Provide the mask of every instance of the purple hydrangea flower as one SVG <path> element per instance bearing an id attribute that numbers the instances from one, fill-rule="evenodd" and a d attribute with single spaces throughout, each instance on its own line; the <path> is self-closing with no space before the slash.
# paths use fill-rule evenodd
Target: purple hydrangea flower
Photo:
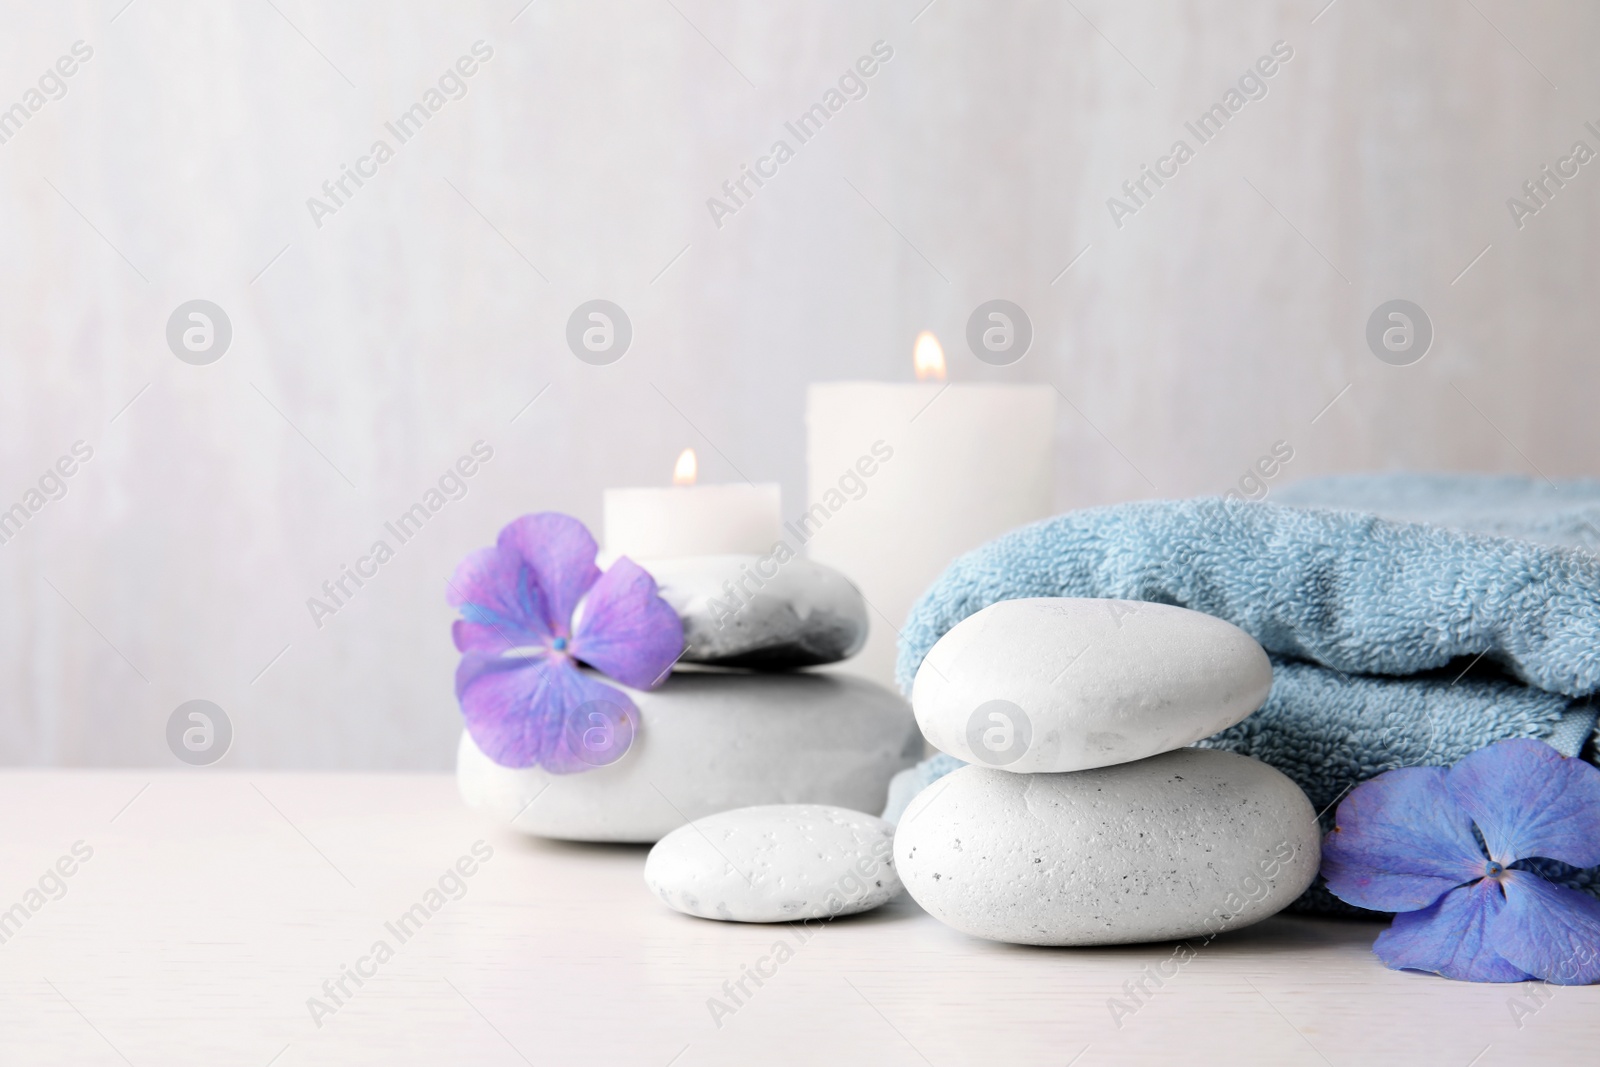
<path id="1" fill-rule="evenodd" d="M 1537 977 L 1556 984 L 1587 984 L 1600 980 L 1600 899 L 1554 883 L 1529 869 L 1528 859 L 1544 859 L 1581 868 L 1600 864 L 1600 769 L 1579 759 L 1567 758 L 1540 740 L 1517 739 L 1498 742 L 1467 756 L 1451 768 L 1417 767 L 1392 770 L 1358 786 L 1338 807 L 1335 828 L 1324 839 L 1322 872 L 1333 895 L 1363 908 L 1399 913 L 1374 945 L 1374 952 L 1391 968 L 1425 970 L 1458 980 L 1511 983 Z"/>
<path id="2" fill-rule="evenodd" d="M 469 733 L 479 748 L 495 762 L 508 767 L 540 766 L 554 774 L 584 771 L 622 757 L 637 727 L 638 709 L 623 692 L 598 680 L 585 666 L 636 689 L 651 689 L 663 681 L 683 649 L 682 623 L 676 613 L 658 594 L 652 575 L 623 556 L 602 574 L 596 565 L 597 543 L 580 521 L 554 512 L 519 517 L 502 529 L 494 546 L 477 550 L 461 561 L 449 585 L 448 600 L 463 616 L 452 625 L 455 645 L 463 654 L 456 674 L 456 690 Z M 582 602 L 576 633 L 571 620 Z"/>

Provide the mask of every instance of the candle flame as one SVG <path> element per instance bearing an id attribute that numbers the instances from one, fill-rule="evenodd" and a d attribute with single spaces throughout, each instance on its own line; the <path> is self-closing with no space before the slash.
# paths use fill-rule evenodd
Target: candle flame
<path id="1" fill-rule="evenodd" d="M 697 480 L 698 467 L 696 454 L 692 448 L 685 448 L 675 463 L 673 474 L 673 484 L 681 486 L 693 486 Z"/>
<path id="2" fill-rule="evenodd" d="M 933 332 L 925 330 L 917 335 L 914 347 L 913 360 L 916 377 L 919 381 L 930 380 L 943 381 L 946 376 L 946 365 L 943 351 L 939 341 Z"/>

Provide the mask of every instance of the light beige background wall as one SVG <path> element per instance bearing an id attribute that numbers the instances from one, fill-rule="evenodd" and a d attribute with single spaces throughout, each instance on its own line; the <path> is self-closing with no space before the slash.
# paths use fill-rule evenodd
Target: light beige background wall
<path id="1" fill-rule="evenodd" d="M 781 481 L 791 514 L 803 508 L 803 385 L 838 378 L 908 379 L 911 337 L 929 327 L 945 338 L 955 379 L 1052 381 L 1066 397 L 1057 431 L 1057 506 L 1224 490 L 1280 439 L 1295 449 L 1282 481 L 1322 472 L 1405 466 L 1595 474 L 1597 166 L 1587 166 L 1519 231 L 1504 202 L 1600 121 L 1600 10 L 1587 3 L 1431 2 L 1105 3 L 594 2 L 352 4 L 109 2 L 3 5 L 0 107 L 16 102 L 79 39 L 94 55 L 0 150 L 0 505 L 15 502 L 79 439 L 94 456 L 0 553 L 0 761 L 35 764 L 172 764 L 162 729 L 180 701 L 213 699 L 236 724 L 232 766 L 448 767 L 458 726 L 442 577 L 515 513 L 552 507 L 598 523 L 601 486 L 664 482 L 679 448 L 698 446 L 707 478 Z M 1280 39 L 1294 50 L 1268 89 L 1118 229 L 1105 202 Z M 316 627 L 304 603 L 480 439 L 495 456 L 338 614 Z M 894 58 L 734 216 L 715 226 L 705 202 L 881 39 Z M 346 205 L 316 228 L 305 203 L 479 39 L 494 56 Z M 993 296 L 1021 303 L 1037 330 L 1032 352 L 1012 368 L 984 367 L 960 343 L 967 314 Z M 1368 312 L 1394 296 L 1419 302 L 1438 331 L 1429 356 L 1408 368 L 1380 364 L 1362 340 Z M 634 321 L 634 346 L 615 366 L 584 365 L 563 344 L 566 316 L 594 296 L 617 301 Z M 194 297 L 216 301 L 232 318 L 232 348 L 213 366 L 180 363 L 163 338 L 172 309 Z"/>

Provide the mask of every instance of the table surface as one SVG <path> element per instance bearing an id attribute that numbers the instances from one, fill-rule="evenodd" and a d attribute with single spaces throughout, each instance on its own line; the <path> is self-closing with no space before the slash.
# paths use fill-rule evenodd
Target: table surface
<path id="1" fill-rule="evenodd" d="M 1448 1065 L 1592 1063 L 1600 1043 L 1600 988 L 1472 985 L 1384 969 L 1368 951 L 1380 924 L 1282 917 L 1218 938 L 1147 995 L 1130 998 L 1130 986 L 1174 954 L 1172 944 L 1086 950 L 1026 948 L 979 941 L 938 924 L 908 899 L 815 929 L 699 921 L 667 910 L 642 885 L 643 847 L 552 843 L 522 838 L 462 806 L 448 775 L 0 772 L 0 809 L 8 812 L 0 852 L 0 1033 L 0 1063 L 73 1065 L 544 1064 L 722 1065 L 867 1063 L 877 1065 L 1203 1063 Z"/>

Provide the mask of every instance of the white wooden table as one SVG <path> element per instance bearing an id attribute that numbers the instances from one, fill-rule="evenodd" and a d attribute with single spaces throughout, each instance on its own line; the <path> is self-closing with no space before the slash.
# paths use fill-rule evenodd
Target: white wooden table
<path id="1" fill-rule="evenodd" d="M 1062 951 L 976 941 L 938 924 L 906 898 L 870 915 L 836 921 L 802 942 L 796 928 L 713 923 L 668 912 L 642 886 L 643 847 L 569 845 L 523 840 L 463 809 L 447 776 L 196 773 L 7 772 L 0 775 L 0 909 L 0 933 L 0 1063 L 93 1065 L 636 1064 L 645 1067 L 781 1064 L 1429 1064 L 1447 1065 L 1594 1063 L 1600 1051 L 1600 989 L 1470 985 L 1386 970 L 1368 952 L 1378 924 L 1282 918 L 1216 940 L 1117 1023 L 1108 1004 L 1172 953 L 1172 945 Z M 391 930 L 481 840 L 493 856 L 467 864 L 458 898 Z M 359 967 L 367 976 L 338 993 L 341 970 Z M 369 953 L 381 939 L 394 951 L 381 961 Z M 772 946 L 782 939 L 793 954 L 778 962 Z M 759 986 L 744 974 L 747 967 L 769 973 Z M 713 1020 L 711 997 L 732 1009 Z M 313 1021 L 312 996 L 330 1008 Z"/>

